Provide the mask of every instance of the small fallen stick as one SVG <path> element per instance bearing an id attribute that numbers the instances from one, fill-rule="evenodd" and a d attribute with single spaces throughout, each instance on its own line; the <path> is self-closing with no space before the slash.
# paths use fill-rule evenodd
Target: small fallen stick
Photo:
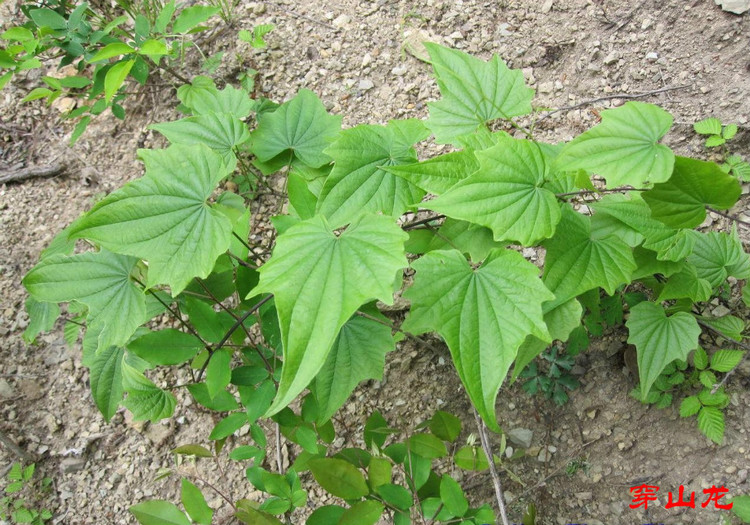
<path id="1" fill-rule="evenodd" d="M 33 166 L 1 174 L 0 175 L 0 184 L 12 182 L 18 182 L 36 177 L 51 177 L 59 174 L 65 170 L 67 166 L 58 163 L 44 166 Z"/>

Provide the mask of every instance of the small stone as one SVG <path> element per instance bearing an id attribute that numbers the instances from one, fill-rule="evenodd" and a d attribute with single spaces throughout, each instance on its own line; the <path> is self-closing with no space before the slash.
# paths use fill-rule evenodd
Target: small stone
<path id="1" fill-rule="evenodd" d="M 373 88 L 374 84 L 371 80 L 367 79 L 361 79 L 358 86 L 360 91 L 366 91 Z"/>
<path id="2" fill-rule="evenodd" d="M 505 454 L 506 458 L 510 458 L 512 457 L 514 452 L 514 448 L 512 446 L 508 445 L 507 447 L 506 445 Z"/>
<path id="3" fill-rule="evenodd" d="M 372 63 L 372 55 L 371 57 L 370 53 L 366 53 L 363 57 L 362 62 L 362 66 L 363 68 L 366 67 Z"/>
<path id="4" fill-rule="evenodd" d="M 8 399 L 14 396 L 14 391 L 10 384 L 4 379 L 0 379 L 0 398 Z"/>
<path id="5" fill-rule="evenodd" d="M 537 456 L 537 461 L 541 463 L 545 463 L 546 462 L 550 459 L 550 455 L 548 451 L 546 449 L 542 449 Z"/>
<path id="6" fill-rule="evenodd" d="M 580 492 L 576 493 L 576 498 L 582 501 L 588 501 L 592 500 L 594 494 L 590 491 L 583 491 L 585 492 Z"/>
<path id="7" fill-rule="evenodd" d="M 655 52 L 648 52 L 645 57 L 647 61 L 651 62 L 655 62 L 659 58 L 657 53 Z"/>
<path id="8" fill-rule="evenodd" d="M 542 6 L 541 11 L 543 13 L 549 13 L 551 10 L 553 6 L 554 2 L 554 0 L 546 0 Z"/>
<path id="9" fill-rule="evenodd" d="M 544 82 L 539 85 L 538 89 L 539 93 L 552 93 L 554 86 L 553 82 Z"/>
<path id="10" fill-rule="evenodd" d="M 404 65 L 400 65 L 395 67 L 390 71 L 395 75 L 398 76 L 403 76 L 408 70 L 406 66 Z"/>
<path id="11" fill-rule="evenodd" d="M 351 17 L 345 14 L 341 14 L 332 21 L 332 25 L 338 28 L 342 28 L 351 22 Z"/>
<path id="12" fill-rule="evenodd" d="M 731 310 L 725 306 L 720 304 L 720 305 L 716 307 L 712 310 L 712 314 L 716 317 L 722 317 L 732 312 L 731 311 Z"/>
<path id="13" fill-rule="evenodd" d="M 604 65 L 612 65 L 618 62 L 619 58 L 619 57 L 618 53 L 612 52 L 607 55 L 603 61 Z"/>
<path id="14" fill-rule="evenodd" d="M 498 27 L 498 32 L 499 36 L 504 37 L 511 36 L 512 32 L 509 30 L 510 24 L 506 23 L 500 23 Z"/>
<path id="15" fill-rule="evenodd" d="M 66 474 L 78 472 L 84 469 L 86 463 L 86 459 L 82 457 L 68 457 L 61 460 L 60 468 L 63 474 Z"/>
<path id="16" fill-rule="evenodd" d="M 733 473 L 737 472 L 737 467 L 733 465 L 731 465 L 725 468 L 725 473 L 730 474 L 735 474 Z"/>
<path id="17" fill-rule="evenodd" d="M 533 434 L 531 430 L 523 428 L 516 428 L 507 432 L 507 436 L 510 441 L 515 444 L 523 448 L 528 449 L 531 445 Z"/>
<path id="18" fill-rule="evenodd" d="M 736 14 L 741 14 L 749 10 L 750 10 L 750 0 L 715 0 L 716 4 L 721 6 L 724 11 L 730 12 Z"/>
<path id="19" fill-rule="evenodd" d="M 738 473 L 737 477 L 738 479 L 738 484 L 741 484 L 748 480 L 748 469 L 741 469 Z"/>
<path id="20" fill-rule="evenodd" d="M 653 24 L 653 21 L 649 18 L 645 18 L 647 19 L 644 19 L 641 25 L 641 30 L 645 31 L 646 30 L 650 28 Z"/>

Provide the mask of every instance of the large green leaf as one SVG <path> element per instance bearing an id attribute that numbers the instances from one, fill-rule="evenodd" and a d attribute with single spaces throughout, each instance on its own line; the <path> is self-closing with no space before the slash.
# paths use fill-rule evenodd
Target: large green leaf
<path id="1" fill-rule="evenodd" d="M 295 97 L 283 104 L 273 112 L 264 114 L 261 118 L 258 127 L 252 134 L 252 150 L 261 162 L 267 162 L 283 152 L 291 150 L 296 158 L 308 166 L 316 168 L 330 162 L 332 158 L 323 152 L 336 138 L 341 128 L 342 117 L 328 114 L 320 99 L 311 91 L 302 88 Z"/>
<path id="2" fill-rule="evenodd" d="M 661 306 L 652 302 L 644 301 L 632 308 L 626 325 L 629 331 L 628 342 L 636 346 L 638 367 L 641 386 L 640 391 L 642 400 L 646 399 L 653 383 L 668 364 L 677 359 L 685 360 L 689 352 L 695 349 L 698 345 L 698 340 L 701 330 L 697 322 L 693 316 L 684 312 L 678 312 L 669 317 Z"/>
<path id="3" fill-rule="evenodd" d="M 713 288 L 722 284 L 729 275 L 739 279 L 750 279 L 750 256 L 744 252 L 743 247 L 736 230 L 733 230 L 732 235 L 721 232 L 711 232 L 699 234 L 692 254 L 688 257 L 688 261 L 696 267 L 698 276 L 708 281 Z"/>
<path id="4" fill-rule="evenodd" d="M 358 383 L 367 379 L 381 379 L 385 362 L 385 354 L 393 350 L 395 344 L 386 318 L 378 313 L 376 309 L 367 309 L 367 313 L 382 320 L 379 322 L 356 314 L 342 327 L 324 364 L 315 379 L 314 390 L 318 404 L 318 422 L 327 421 L 342 406 Z"/>
<path id="5" fill-rule="evenodd" d="M 545 285 L 556 295 L 553 305 L 560 305 L 593 288 L 602 287 L 609 295 L 613 295 L 618 286 L 630 282 L 632 273 L 636 267 L 631 248 L 620 238 L 613 236 L 602 239 L 594 239 L 591 235 L 591 219 L 576 212 L 568 206 L 564 206 L 562 214 L 562 219 L 553 237 L 544 244 L 547 250 L 543 278 Z"/>
<path id="6" fill-rule="evenodd" d="M 655 105 L 635 101 L 631 101 L 618 108 L 608 110 L 601 112 L 602 122 L 593 128 L 577 137 L 565 146 L 557 159 L 557 166 L 562 170 L 569 171 L 582 169 L 599 174 L 606 179 L 607 188 L 629 185 L 640 189 L 644 184 L 663 182 L 669 179 L 674 165 L 674 154 L 668 147 L 657 143 L 671 128 L 673 118 L 669 113 Z"/>
<path id="7" fill-rule="evenodd" d="M 653 217 L 672 228 L 692 228 L 701 224 L 706 218 L 706 206 L 724 210 L 732 207 L 741 195 L 741 187 L 737 180 L 724 172 L 714 163 L 682 157 L 676 157 L 674 171 L 669 180 L 642 194 L 643 198 L 651 209 Z"/>
<path id="8" fill-rule="evenodd" d="M 302 391 L 321 369 L 340 329 L 364 302 L 374 299 L 392 303 L 392 285 L 397 271 L 406 266 L 403 244 L 406 236 L 389 217 L 365 215 L 348 226 L 344 232 L 337 235 L 323 216 L 317 215 L 311 219 L 298 223 L 279 236 L 271 259 L 259 270 L 260 278 L 259 284 L 248 296 L 264 292 L 273 292 L 281 329 L 284 359 L 277 397 L 266 415 L 271 415 L 281 410 Z"/>
<path id="9" fill-rule="evenodd" d="M 334 495 L 343 499 L 352 500 L 360 499 L 369 493 L 369 488 L 363 474 L 353 465 L 346 460 L 334 458 L 317 458 L 309 461 L 308 464 L 315 479 L 325 490 Z"/>
<path id="10" fill-rule="evenodd" d="M 173 144 L 181 144 L 190 146 L 197 145 L 206 145 L 221 155 L 225 165 L 233 166 L 236 161 L 233 149 L 247 141 L 250 137 L 247 126 L 234 116 L 228 113 L 217 114 L 213 113 L 207 113 L 198 116 L 188 117 L 177 121 L 154 124 L 149 127 L 161 133 Z"/>
<path id="11" fill-rule="evenodd" d="M 97 406 L 107 422 L 113 417 L 122 399 L 124 391 L 122 379 L 122 365 L 124 357 L 124 349 L 112 346 L 102 351 L 96 355 L 90 368 L 90 384 L 93 398 Z"/>
<path id="12" fill-rule="evenodd" d="M 650 208 L 643 199 L 634 194 L 628 195 L 612 194 L 606 196 L 592 206 L 596 212 L 595 219 L 601 216 L 609 217 L 613 221 L 631 229 L 636 234 L 631 245 L 635 246 L 642 243 L 644 248 L 656 251 L 658 260 L 675 261 L 684 260 L 692 251 L 696 237 L 694 232 L 682 229 L 676 230 L 669 228 L 662 222 L 652 218 Z M 627 243 L 627 233 L 620 229 L 605 232 L 614 235 L 620 235 Z M 605 233 L 602 229 L 598 229 L 598 235 Z"/>
<path id="13" fill-rule="evenodd" d="M 132 412 L 134 421 L 149 420 L 153 422 L 169 417 L 173 414 L 176 404 L 176 400 L 173 394 L 158 388 L 139 371 L 125 362 L 121 364 L 122 370 L 123 386 L 128 395 L 122 404 Z"/>
<path id="14" fill-rule="evenodd" d="M 347 223 L 362 212 L 379 212 L 396 217 L 400 216 L 408 207 L 420 201 L 425 192 L 403 178 L 384 171 L 383 167 L 414 163 L 417 159 L 412 145 L 426 137 L 426 131 L 421 121 L 408 120 L 404 121 L 391 121 L 387 126 L 361 125 L 341 132 L 337 141 L 325 151 L 335 160 L 334 167 L 325 182 L 319 197 L 318 212 L 326 216 L 334 228 Z"/>
<path id="15" fill-rule="evenodd" d="M 337 525 L 375 525 L 379 520 L 385 508 L 383 504 L 374 500 L 365 500 L 355 504 L 343 513 Z"/>
<path id="16" fill-rule="evenodd" d="M 698 277 L 696 269 L 694 265 L 686 263 L 680 271 L 670 276 L 660 294 L 658 300 L 661 301 L 686 298 L 690 299 L 694 302 L 702 302 L 706 301 L 710 298 L 712 291 L 711 284 L 706 280 Z"/>
<path id="17" fill-rule="evenodd" d="M 457 137 L 469 134 L 485 127 L 486 122 L 501 118 L 505 119 L 530 113 L 534 90 L 525 85 L 521 70 L 512 70 L 495 54 L 489 62 L 485 62 L 466 53 L 430 43 L 425 43 L 431 59 L 437 81 L 443 98 L 439 101 L 428 104 L 430 115 L 427 124 L 439 143 L 453 143 Z"/>
<path id="18" fill-rule="evenodd" d="M 552 236 L 560 219 L 560 206 L 554 193 L 541 187 L 549 173 L 549 159 L 538 145 L 531 141 L 514 139 L 508 136 L 500 136 L 496 146 L 476 153 L 480 164 L 479 170 L 454 186 L 444 194 L 426 204 L 429 208 L 455 218 L 472 222 L 488 227 L 493 231 L 495 240 L 517 241 L 521 244 L 528 246 Z"/>
<path id="19" fill-rule="evenodd" d="M 205 278 L 210 274 L 219 255 L 229 248 L 232 226 L 231 221 L 207 202 L 217 183 L 228 173 L 220 157 L 204 145 L 185 146 L 177 145 L 164 150 L 144 150 L 140 152 L 146 166 L 146 174 L 141 178 L 127 184 L 101 201 L 71 229 L 71 235 L 90 239 L 113 251 L 149 260 L 148 285 L 166 284 L 171 287 L 173 295 L 178 295 L 195 276 Z"/>
<path id="20" fill-rule="evenodd" d="M 191 520 L 202 525 L 211 525 L 213 516 L 213 510 L 208 505 L 200 489 L 188 480 L 183 478 L 181 481 L 181 500 Z"/>
<path id="21" fill-rule="evenodd" d="M 90 252 L 69 256 L 57 254 L 45 258 L 24 277 L 23 284 L 37 301 L 58 302 L 78 301 L 89 307 L 87 322 L 90 330 L 98 331 L 98 349 L 125 344 L 139 326 L 146 321 L 146 304 L 144 292 L 131 280 L 131 274 L 137 262 L 135 258 L 103 251 L 97 252 Z"/>
<path id="22" fill-rule="evenodd" d="M 439 195 L 447 191 L 457 183 L 466 178 L 479 168 L 479 164 L 475 155 L 472 151 L 460 151 L 440 155 L 419 163 L 387 167 L 383 170 L 405 179 L 415 185 L 432 194 Z"/>
<path id="23" fill-rule="evenodd" d="M 172 503 L 164 500 L 150 500 L 130 507 L 129 510 L 141 525 L 190 525 L 191 523 L 184 513 Z"/>
<path id="24" fill-rule="evenodd" d="M 435 330 L 445 339 L 460 377 L 473 403 L 487 424 L 498 430 L 494 409 L 497 393 L 516 355 L 518 348 L 528 335 L 532 334 L 545 341 L 551 340 L 542 315 L 542 302 L 555 298 L 539 280 L 537 267 L 527 261 L 517 252 L 498 248 L 492 251 L 483 265 L 475 270 L 458 250 L 432 252 L 413 263 L 416 274 L 413 286 L 403 295 L 412 301 L 412 309 L 403 326 L 404 330 L 417 334 Z"/>
<path id="25" fill-rule="evenodd" d="M 255 106 L 255 101 L 251 99 L 246 91 L 228 85 L 222 90 L 215 89 L 212 84 L 199 84 L 195 78 L 192 85 L 181 86 L 178 90 L 178 98 L 193 111 L 194 115 L 203 115 L 211 113 L 220 113 L 230 114 L 239 119 L 247 118 Z"/>

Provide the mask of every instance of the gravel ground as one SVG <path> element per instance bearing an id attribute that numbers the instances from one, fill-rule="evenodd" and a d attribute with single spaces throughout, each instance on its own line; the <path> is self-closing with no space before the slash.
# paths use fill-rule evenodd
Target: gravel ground
<path id="1" fill-rule="evenodd" d="M 303 87 L 316 91 L 330 111 L 343 115 L 345 126 L 427 115 L 425 104 L 438 95 L 418 43 L 426 39 L 463 49 L 486 59 L 496 53 L 523 73 L 538 95 L 534 105 L 539 108 L 571 107 L 592 99 L 602 100 L 553 114 L 537 126 L 537 137 L 549 141 L 566 140 L 596 123 L 599 111 L 622 103 L 610 95 L 662 91 L 642 98 L 662 105 L 676 117 L 668 142 L 681 155 L 706 156 L 701 140 L 691 132 L 692 122 L 710 116 L 741 125 L 736 152 L 750 157 L 750 15 L 725 14 L 711 0 L 647 0 L 636 2 L 617 0 L 475 1 L 399 0 L 310 2 L 279 1 L 238 5 L 236 28 L 218 27 L 206 40 L 204 52 L 226 51 L 218 77 L 231 83 L 248 63 L 260 71 L 260 91 L 281 102 Z M 46 504 L 55 511 L 54 524 L 135 524 L 127 506 L 154 497 L 178 501 L 179 478 L 153 481 L 162 467 L 176 468 L 170 449 L 186 443 L 203 443 L 217 416 L 197 409 L 182 395 L 174 419 L 153 425 L 134 424 L 123 411 L 106 425 L 91 401 L 79 347 L 68 349 L 63 344 L 61 324 L 30 348 L 20 338 L 27 321 L 20 281 L 53 236 L 101 196 L 142 173 L 135 149 L 163 144 L 147 127 L 149 123 L 176 118 L 174 92 L 160 87 L 131 98 L 126 122 L 98 118 L 73 150 L 65 146 L 72 127 L 59 119 L 59 104 L 48 109 L 40 103 L 21 105 L 17 101 L 39 81 L 37 75 L 8 85 L 0 96 L 0 169 L 59 161 L 68 164 L 67 175 L 0 187 L 0 429 L 31 453 L 39 456 L 39 470 L 55 480 Z M 524 394 L 517 385 L 501 392 L 498 408 L 501 423 L 521 439 L 510 446 L 527 448 L 525 458 L 504 462 L 503 480 L 512 515 L 517 521 L 527 502 L 536 502 L 542 524 L 630 524 L 656 521 L 670 525 L 719 523 L 719 511 L 709 509 L 663 510 L 663 495 L 647 515 L 629 508 L 629 487 L 646 481 L 663 487 L 662 495 L 682 485 L 689 491 L 724 485 L 734 494 L 750 493 L 750 370 L 746 366 L 730 380 L 725 444 L 714 446 L 698 432 L 694 420 L 680 420 L 676 408 L 658 410 L 641 405 L 627 395 L 634 382 L 624 363 L 625 334 L 613 329 L 576 362 L 582 386 L 562 408 Z M 377 408 L 395 425 L 411 429 L 438 408 L 469 415 L 469 411 L 446 350 L 429 352 L 405 343 L 389 356 L 384 380 L 362 385 L 335 420 L 341 446 L 361 440 L 363 421 Z M 222 470 L 209 460 L 177 467 L 193 476 L 209 476 L 235 499 L 254 496 L 239 467 Z M 263 22 L 277 24 L 267 50 L 257 51 L 236 40 L 236 30 Z M 481 474 L 463 480 L 475 502 L 492 502 L 489 476 Z M 255 212 L 256 235 L 267 235 L 266 212 L 278 203 L 261 201 Z M 218 495 L 209 495 L 209 502 L 224 520 L 230 510 Z M 0 470 L 16 458 L 0 447 Z M 310 501 L 315 507 L 328 501 L 323 493 L 311 492 Z M 750 215 L 746 196 L 732 213 Z M 5 21 L 13 16 L 14 4 L 0 6 Z M 284 445 L 283 457 L 293 460 L 297 449 Z M 441 150 L 437 146 L 426 146 L 425 154 Z M 237 445 L 249 439 L 236 435 Z"/>

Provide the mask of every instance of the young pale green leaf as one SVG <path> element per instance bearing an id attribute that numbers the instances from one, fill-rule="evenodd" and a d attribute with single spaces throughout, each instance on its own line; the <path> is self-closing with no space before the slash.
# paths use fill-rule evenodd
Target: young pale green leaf
<path id="1" fill-rule="evenodd" d="M 183 478 L 181 481 L 181 501 L 188 515 L 193 522 L 203 525 L 211 525 L 213 515 L 213 511 L 208 505 L 200 489 L 188 480 Z"/>
<path id="2" fill-rule="evenodd" d="M 207 6 L 200 5 L 189 7 L 182 10 L 175 20 L 172 27 L 172 32 L 178 34 L 186 33 L 195 28 L 200 24 L 206 21 L 214 15 L 220 12 L 220 8 L 215 6 Z"/>
<path id="3" fill-rule="evenodd" d="M 375 309 L 367 309 L 368 314 L 380 320 L 381 322 L 354 314 L 341 329 L 323 366 L 318 373 L 312 386 L 319 406 L 318 422 L 326 422 L 341 407 L 358 384 L 367 379 L 382 379 L 386 353 L 393 351 L 395 344 L 390 329 L 387 325 L 388 320 Z"/>
<path id="4" fill-rule="evenodd" d="M 416 274 L 414 285 L 403 295 L 412 301 L 412 309 L 403 326 L 404 330 L 417 334 L 435 330 L 446 340 L 459 375 L 472 401 L 485 421 L 494 429 L 498 429 L 494 409 L 496 396 L 521 344 L 528 334 L 532 334 L 546 341 L 551 340 L 542 316 L 542 302 L 555 298 L 543 285 L 538 277 L 538 269 L 515 251 L 497 249 L 492 251 L 482 266 L 475 270 L 457 250 L 432 252 L 413 263 Z"/>
<path id="5" fill-rule="evenodd" d="M 594 239 L 591 235 L 591 220 L 566 205 L 562 212 L 562 218 L 554 236 L 544 244 L 547 250 L 543 279 L 544 283 L 555 295 L 554 305 L 560 305 L 591 289 L 602 287 L 611 296 L 620 285 L 630 282 L 636 267 L 631 248 L 618 237 L 610 237 L 603 239 Z"/>
<path id="6" fill-rule="evenodd" d="M 695 351 L 693 355 L 693 361 L 694 365 L 697 370 L 705 370 L 708 366 L 708 356 L 706 352 L 702 347 L 698 347 Z"/>
<path id="7" fill-rule="evenodd" d="M 663 301 L 686 298 L 690 299 L 694 302 L 702 302 L 706 301 L 711 297 L 712 291 L 712 285 L 706 280 L 698 277 L 695 266 L 687 262 L 683 267 L 681 271 L 670 276 L 659 296 L 658 300 Z"/>
<path id="8" fill-rule="evenodd" d="M 653 189 L 642 193 L 643 198 L 651 209 L 653 217 L 671 228 L 692 228 L 701 224 L 706 218 L 706 205 L 722 210 L 731 208 L 737 201 L 741 193 L 741 187 L 736 179 L 723 172 L 719 166 L 712 162 L 708 162 L 677 156 L 674 166 L 674 171 L 668 181 L 655 185 Z"/>
<path id="9" fill-rule="evenodd" d="M 429 208 L 457 219 L 461 219 L 488 227 L 493 231 L 495 240 L 518 241 L 521 245 L 530 246 L 541 240 L 551 237 L 560 219 L 560 206 L 554 193 L 541 187 L 549 172 L 550 160 L 536 143 L 501 135 L 496 146 L 476 153 L 480 166 L 478 171 L 455 185 L 447 192 L 426 204 Z"/>
<path id="10" fill-rule="evenodd" d="M 647 184 L 667 181 L 672 174 L 675 158 L 670 148 L 657 142 L 669 131 L 674 118 L 664 110 L 654 105 L 635 101 L 631 101 L 618 108 L 601 111 L 602 123 L 577 137 L 565 146 L 556 161 L 559 169 L 565 171 L 572 171 L 582 169 L 599 174 L 606 179 L 607 188 L 629 185 L 640 188 Z"/>
<path id="11" fill-rule="evenodd" d="M 169 50 L 163 40 L 150 39 L 143 42 L 140 47 L 139 53 L 157 59 L 161 56 L 169 54 Z"/>
<path id="12" fill-rule="evenodd" d="M 174 395 L 158 388 L 139 371 L 123 361 L 122 370 L 123 386 L 128 395 L 122 404 L 132 412 L 134 421 L 149 420 L 153 422 L 169 417 L 173 414 L 176 403 Z"/>
<path id="13" fill-rule="evenodd" d="M 653 384 L 667 365 L 676 359 L 685 360 L 689 352 L 698 346 L 698 340 L 701 330 L 697 322 L 693 316 L 684 312 L 678 312 L 669 317 L 660 305 L 649 302 L 642 302 L 631 309 L 629 318 L 626 324 L 629 331 L 628 343 L 635 345 L 637 352 L 637 358 L 639 374 L 641 385 L 641 401 L 645 400 Z"/>
<path id="14" fill-rule="evenodd" d="M 212 113 L 207 113 L 198 116 L 185 118 L 177 121 L 151 125 L 150 128 L 161 133 L 174 144 L 181 144 L 189 146 L 196 146 L 205 145 L 221 155 L 226 166 L 234 166 L 236 160 L 233 149 L 249 140 L 250 135 L 245 124 L 231 114 L 225 113 L 220 114 Z"/>
<path id="15" fill-rule="evenodd" d="M 448 475 L 443 475 L 440 482 L 440 498 L 443 504 L 448 511 L 455 516 L 464 516 L 469 508 L 468 501 L 460 485 L 453 478 Z"/>
<path id="16" fill-rule="evenodd" d="M 697 414 L 700 410 L 702 406 L 699 400 L 696 396 L 688 396 L 681 402 L 679 410 L 680 417 L 686 418 Z"/>
<path id="17" fill-rule="evenodd" d="M 168 284 L 175 296 L 196 276 L 204 278 L 209 275 L 218 256 L 229 248 L 232 225 L 226 216 L 207 203 L 217 183 L 228 173 L 220 157 L 206 146 L 196 145 L 191 147 L 176 145 L 164 150 L 142 150 L 140 153 L 146 165 L 146 176 L 127 184 L 101 201 L 71 229 L 71 236 L 90 239 L 111 250 L 149 260 L 148 285 Z"/>
<path id="18" fill-rule="evenodd" d="M 420 188 L 435 195 L 440 195 L 479 169 L 479 163 L 473 151 L 458 151 L 437 156 L 422 162 L 397 166 L 393 166 L 382 168 L 387 172 L 401 177 Z"/>
<path id="19" fill-rule="evenodd" d="M 370 487 L 374 490 L 376 490 L 378 486 L 390 483 L 392 478 L 392 472 L 393 466 L 390 460 L 383 458 L 375 457 L 371 459 L 367 469 L 368 473 L 368 480 Z"/>
<path id="20" fill-rule="evenodd" d="M 128 74 L 135 63 L 135 60 L 124 60 L 113 65 L 107 72 L 105 76 L 104 85 L 105 100 L 109 103 L 123 84 Z"/>
<path id="21" fill-rule="evenodd" d="M 274 293 L 282 337 L 284 358 L 278 394 L 267 415 L 275 414 L 292 401 L 308 384 L 322 368 L 339 331 L 362 304 L 369 300 L 378 299 L 391 304 L 393 278 L 397 271 L 406 266 L 403 244 L 407 236 L 388 217 L 364 215 L 351 224 L 338 236 L 325 219 L 319 215 L 295 225 L 279 236 L 271 259 L 259 270 L 261 282 L 248 296 L 264 292 Z"/>
<path id="22" fill-rule="evenodd" d="M 740 279 L 750 279 L 750 256 L 744 252 L 742 244 L 735 229 L 731 235 L 721 232 L 711 232 L 699 234 L 692 254 L 688 257 L 688 261 L 696 267 L 698 276 L 708 281 L 712 287 L 718 287 L 730 276 Z"/>
<path id="23" fill-rule="evenodd" d="M 112 346 L 98 353 L 95 357 L 90 368 L 90 384 L 92 395 L 97 406 L 107 422 L 113 417 L 122 399 L 124 391 L 122 377 L 122 365 L 125 351 L 121 348 Z"/>
<path id="24" fill-rule="evenodd" d="M 720 136 L 716 135 L 712 135 L 707 138 L 705 142 L 705 148 L 711 148 L 720 146 L 726 143 L 726 139 Z"/>
<path id="25" fill-rule="evenodd" d="M 737 133 L 739 128 L 736 124 L 728 124 L 722 129 L 721 136 L 726 140 L 730 140 L 735 137 Z"/>
<path id="26" fill-rule="evenodd" d="M 57 254 L 42 259 L 23 279 L 23 285 L 37 301 L 56 302 L 78 301 L 89 307 L 88 322 L 89 329 L 99 331 L 98 348 L 105 348 L 114 345 L 124 345 L 133 334 L 138 326 L 147 321 L 146 316 L 145 296 L 142 290 L 135 285 L 130 276 L 137 262 L 135 258 L 111 253 L 104 250 L 98 252 L 90 252 L 69 256 Z"/>
<path id="27" fill-rule="evenodd" d="M 191 525 L 190 521 L 185 515 L 177 506 L 170 502 L 162 500 L 150 500 L 130 507 L 129 511 L 141 525 Z"/>
<path id="28" fill-rule="evenodd" d="M 738 365 L 743 360 L 744 354 L 741 350 L 728 350 L 724 349 L 722 350 L 718 350 L 711 358 L 711 369 L 715 371 L 725 373 L 730 371 Z"/>
<path id="29" fill-rule="evenodd" d="M 719 408 L 708 406 L 703 406 L 697 416 L 699 430 L 707 437 L 720 446 L 723 441 L 725 426 L 724 416 Z"/>
<path id="30" fill-rule="evenodd" d="M 129 351 L 153 365 L 177 365 L 192 359 L 203 347 L 202 342 L 193 335 L 174 329 L 166 329 L 162 330 L 149 332 L 129 342 L 127 347 Z"/>
<path id="31" fill-rule="evenodd" d="M 200 457 L 208 458 L 213 457 L 213 453 L 209 450 L 201 445 L 192 444 L 188 444 L 179 446 L 172 450 L 171 453 L 181 455 Z"/>
<path id="32" fill-rule="evenodd" d="M 307 463 L 313 475 L 320 486 L 333 495 L 346 500 L 356 500 L 365 496 L 370 492 L 364 476 L 354 465 L 342 459 L 332 458 L 318 458 L 312 459 Z"/>
<path id="33" fill-rule="evenodd" d="M 420 120 L 390 121 L 387 126 L 361 125 L 341 132 L 337 141 L 324 151 L 335 160 L 334 167 L 325 182 L 319 197 L 318 212 L 326 216 L 333 227 L 343 226 L 362 212 L 383 213 L 397 218 L 411 205 L 418 203 L 424 195 L 423 191 L 403 178 L 387 172 L 382 168 L 403 164 L 413 164 L 417 159 L 412 145 L 426 137 L 426 130 Z"/>
<path id="34" fill-rule="evenodd" d="M 436 436 L 441 439 L 450 442 L 452 442 L 456 440 L 460 434 L 462 426 L 459 418 L 451 414 L 444 411 L 436 411 L 432 418 L 430 419 L 429 424 L 430 431 Z"/>
<path id="35" fill-rule="evenodd" d="M 429 43 L 425 43 L 431 59 L 437 81 L 443 98 L 439 101 L 428 104 L 430 115 L 427 124 L 439 143 L 455 143 L 458 137 L 473 133 L 479 129 L 483 129 L 488 122 L 498 119 L 505 119 L 530 113 L 534 90 L 525 86 L 523 74 L 520 70 L 512 70 L 495 54 L 489 62 L 485 62 L 464 52 Z"/>
<path id="36" fill-rule="evenodd" d="M 129 45 L 122 42 L 115 42 L 108 44 L 92 56 L 89 62 L 93 63 L 122 55 L 134 53 L 136 50 Z"/>
<path id="37" fill-rule="evenodd" d="M 26 299 L 25 307 L 29 317 L 29 323 L 22 336 L 24 341 L 29 345 L 34 342 L 38 334 L 51 330 L 60 315 L 60 310 L 59 305 L 55 302 L 40 302 L 31 296 Z"/>
<path id="38" fill-rule="evenodd" d="M 704 135 L 720 135 L 722 132 L 722 123 L 718 118 L 710 117 L 694 123 L 693 127 L 696 133 Z"/>
<path id="39" fill-rule="evenodd" d="M 290 150 L 298 160 L 313 168 L 319 167 L 330 162 L 332 158 L 322 151 L 335 140 L 341 129 L 342 116 L 329 115 L 319 98 L 311 91 L 302 88 L 294 98 L 283 104 L 273 112 L 265 114 L 260 120 L 257 128 L 252 134 L 252 150 L 261 162 L 267 162 L 283 152 Z"/>
<path id="40" fill-rule="evenodd" d="M 337 525 L 375 525 L 379 520 L 385 508 L 383 504 L 377 501 L 371 500 L 366 500 L 357 503 L 343 513 Z"/>

